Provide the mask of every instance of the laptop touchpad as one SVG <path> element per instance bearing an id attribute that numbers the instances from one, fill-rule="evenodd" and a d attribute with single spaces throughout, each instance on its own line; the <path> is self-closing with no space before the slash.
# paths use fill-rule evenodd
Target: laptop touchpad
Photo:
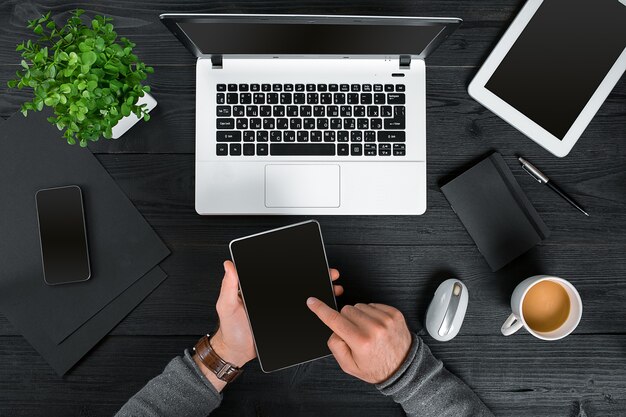
<path id="1" fill-rule="evenodd" d="M 307 165 L 285 164 L 275 164 L 265 166 L 265 203 L 267 207 L 301 207 L 306 208 L 327 207 L 331 208 L 340 206 L 340 165 Z"/>

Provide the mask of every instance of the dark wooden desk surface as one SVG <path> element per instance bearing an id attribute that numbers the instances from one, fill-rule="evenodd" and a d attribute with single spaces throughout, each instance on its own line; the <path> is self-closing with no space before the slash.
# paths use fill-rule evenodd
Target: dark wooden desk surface
<path id="1" fill-rule="evenodd" d="M 626 81 L 623 77 L 568 158 L 555 158 L 467 96 L 466 85 L 522 4 L 522 0 L 438 1 L 434 0 L 266 1 L 84 1 L 80 2 L 12 0 L 0 2 L 0 116 L 5 118 L 16 112 L 27 93 L 6 90 L 6 83 L 20 63 L 13 46 L 28 35 L 24 22 L 46 12 L 63 13 L 78 5 L 92 15 L 99 12 L 114 17 L 118 32 L 137 43 L 136 53 L 156 70 L 150 81 L 159 104 L 150 122 L 135 127 L 120 141 L 102 141 L 92 148 L 102 163 L 173 252 L 162 266 L 170 277 L 98 345 L 73 371 L 61 380 L 4 317 L 0 316 L 0 416 L 110 416 L 172 358 L 216 324 L 214 306 L 219 288 L 222 261 L 228 257 L 227 244 L 232 238 L 297 221 L 303 217 L 201 217 L 194 212 L 194 59 L 157 19 L 160 12 L 295 13 L 454 16 L 466 21 L 428 61 L 428 211 L 420 217 L 320 217 L 331 264 L 340 269 L 346 290 L 343 302 L 376 301 L 395 305 L 405 313 L 410 327 L 420 332 L 439 358 L 474 389 L 497 416 L 626 416 Z M 552 232 L 550 239 L 498 273 L 492 273 L 438 189 L 438 181 L 491 150 L 500 150 Z M 216 416 L 400 416 L 402 409 L 364 383 L 343 374 L 331 358 L 266 376 L 255 363 L 227 393 Z M 575 333 L 561 342 L 541 342 L 524 332 L 505 339 L 500 333 L 500 326 L 509 313 L 509 297 L 516 284 L 526 277 L 544 272 L 567 278 L 578 287 L 584 302 L 584 318 Z M 461 334 L 450 343 L 436 343 L 421 330 L 425 309 L 439 281 L 452 276 L 465 280 L 472 298 Z M 587 219 L 525 174 L 514 161 L 519 152 L 550 174 L 592 214 Z"/>

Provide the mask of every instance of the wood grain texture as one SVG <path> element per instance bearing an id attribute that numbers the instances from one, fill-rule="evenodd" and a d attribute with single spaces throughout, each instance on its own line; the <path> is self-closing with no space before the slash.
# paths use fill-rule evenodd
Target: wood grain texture
<path id="1" fill-rule="evenodd" d="M 431 343 L 432 352 L 444 362 L 449 369 L 469 384 L 497 416 L 577 416 L 581 407 L 585 412 L 584 416 L 623 416 L 626 411 L 626 368 L 615 361 L 626 353 L 626 335 L 576 335 L 548 345 L 525 334 L 504 339 L 500 336 L 460 336 L 450 343 Z M 105 339 L 78 368 L 62 379 L 56 376 L 21 337 L 1 337 L 0 352 L 11 366 L 4 368 L 0 388 L 0 416 L 53 417 L 111 415 L 150 378 L 160 372 L 170 359 L 195 342 L 194 337 L 129 337 L 113 336 Z M 219 416 L 310 416 L 349 417 L 356 416 L 387 417 L 404 415 L 399 407 L 372 387 L 341 372 L 332 357 L 272 374 L 262 374 L 256 362 L 251 363 L 237 383 L 225 392 L 223 405 L 213 414 Z"/>
<path id="2" fill-rule="evenodd" d="M 222 273 L 221 262 L 228 257 L 227 244 L 231 239 L 307 218 L 270 216 L 202 217 L 194 212 L 194 60 L 157 19 L 161 12 L 286 13 L 451 16 L 464 18 L 464 23 L 427 62 L 428 210 L 424 216 L 320 216 L 330 263 L 340 269 L 346 293 L 339 302 L 376 301 L 395 305 L 405 313 L 409 326 L 418 332 L 450 369 L 468 383 L 498 416 L 626 416 L 626 220 L 626 78 L 622 78 L 568 157 L 556 159 L 468 96 L 466 85 L 524 1 L 520 0 L 404 0 L 292 1 L 229 0 L 178 2 L 172 0 L 108 1 L 6 0 L 0 3 L 0 117 L 7 118 L 16 111 L 29 93 L 5 88 L 19 64 L 14 45 L 29 36 L 24 22 L 50 10 L 61 22 L 75 6 L 86 10 L 88 16 L 101 13 L 114 17 L 118 32 L 137 43 L 137 54 L 156 70 L 149 80 L 159 104 L 150 123 L 140 123 L 119 141 L 102 141 L 91 146 L 99 160 L 173 252 L 162 265 L 169 278 L 135 310 L 67 376 L 60 380 L 6 319 L 0 314 L 0 416 L 110 416 L 172 358 L 217 324 L 214 310 Z M 438 188 L 450 177 L 493 150 L 500 151 L 553 234 L 549 239 L 500 271 L 492 273 Z M 331 358 L 267 376 L 254 363 L 228 392 L 216 416 L 342 416 L 403 416 L 402 409 L 370 387 L 340 372 Z M 498 330 L 509 311 L 508 301 L 514 286 L 525 277 L 545 272 L 572 280 L 584 300 L 583 320 L 573 335 L 559 342 L 544 343 L 523 332 L 505 339 Z M 450 343 L 436 343 L 422 329 L 423 314 L 438 283 L 451 276 L 462 278 L 470 290 L 470 306 L 460 335 Z M 592 213 L 587 219 L 528 176 L 515 163 L 517 153 L 527 157 Z"/>

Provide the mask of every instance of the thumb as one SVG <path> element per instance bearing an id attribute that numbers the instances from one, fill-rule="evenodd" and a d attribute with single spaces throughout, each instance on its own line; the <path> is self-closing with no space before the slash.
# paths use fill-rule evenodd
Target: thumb
<path id="1" fill-rule="evenodd" d="M 224 267 L 225 273 L 222 282 L 218 303 L 223 305 L 225 307 L 232 307 L 237 306 L 240 302 L 238 294 L 239 288 L 239 282 L 237 273 L 233 263 L 230 261 L 224 261 Z"/>

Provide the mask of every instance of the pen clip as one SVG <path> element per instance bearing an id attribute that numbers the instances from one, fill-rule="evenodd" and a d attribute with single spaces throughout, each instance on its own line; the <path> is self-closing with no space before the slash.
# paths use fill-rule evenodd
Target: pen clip
<path id="1" fill-rule="evenodd" d="M 530 169 L 524 164 L 522 164 L 522 169 L 525 171 L 538 182 L 540 183 L 544 183 L 543 179 L 539 177 Z"/>

